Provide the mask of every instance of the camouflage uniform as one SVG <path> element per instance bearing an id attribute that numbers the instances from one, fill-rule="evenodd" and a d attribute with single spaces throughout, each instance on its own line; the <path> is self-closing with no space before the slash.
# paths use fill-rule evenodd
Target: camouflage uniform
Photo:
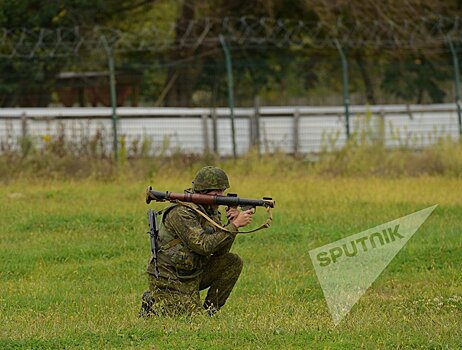
<path id="1" fill-rule="evenodd" d="M 149 283 L 149 291 L 143 295 L 143 301 L 142 314 L 189 314 L 206 309 L 211 314 L 224 305 L 241 272 L 243 263 L 239 256 L 229 252 L 238 230 L 231 222 L 226 227 L 231 233 L 221 230 L 214 226 L 189 207 L 175 204 L 165 209 L 160 223 L 159 236 L 159 248 L 157 264 L 159 271 L 159 278 L 154 278 L 154 269 L 153 256 L 149 260 L 147 268 Z M 206 190 L 225 189 L 229 187 L 228 179 L 221 169 L 211 167 L 207 167 L 198 172 L 193 183 L 193 192 L 201 192 Z M 208 215 L 212 220 L 221 225 L 221 213 L 213 207 L 190 204 L 190 206 Z M 203 305 L 201 305 L 199 291 L 209 288 Z M 206 178 L 213 175 L 211 179 Z"/>

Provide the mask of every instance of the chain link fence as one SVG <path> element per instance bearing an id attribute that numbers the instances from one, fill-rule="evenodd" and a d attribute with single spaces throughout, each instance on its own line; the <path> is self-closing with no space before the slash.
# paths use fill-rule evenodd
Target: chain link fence
<path id="1" fill-rule="evenodd" d="M 243 18 L 206 19 L 175 23 L 163 28 L 148 28 L 132 33 L 113 28 L 0 28 L 0 116 L 0 140 L 3 150 L 18 147 L 17 137 L 33 136 L 39 145 L 51 137 L 73 140 L 92 140 L 97 134 L 100 151 L 117 153 L 118 146 L 126 150 L 129 144 L 133 152 L 183 152 L 202 153 L 211 150 L 218 154 L 244 153 L 254 145 L 260 152 L 315 153 L 326 147 L 334 148 L 345 144 L 347 138 L 358 133 L 361 128 L 370 131 L 369 137 L 381 139 L 390 147 L 410 143 L 425 145 L 423 138 L 431 141 L 436 137 L 449 136 L 456 139 L 462 131 L 461 120 L 459 70 L 461 42 L 459 18 L 425 18 L 404 23 L 373 22 L 337 23 L 335 31 L 322 24 L 291 20 L 241 17 Z M 22 109 L 35 107 L 58 108 L 44 112 Z M 83 107 L 89 108 L 81 115 L 74 115 Z M 197 108 L 180 110 L 168 109 L 178 107 Z M 270 106 L 292 106 L 278 109 Z"/>

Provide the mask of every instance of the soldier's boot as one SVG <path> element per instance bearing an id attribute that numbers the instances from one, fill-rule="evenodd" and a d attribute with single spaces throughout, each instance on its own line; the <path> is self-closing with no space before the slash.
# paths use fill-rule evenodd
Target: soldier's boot
<path id="1" fill-rule="evenodd" d="M 154 302 L 150 291 L 145 291 L 142 296 L 142 300 L 141 307 L 139 313 L 139 317 L 147 318 L 148 317 L 152 315 L 152 309 Z"/>
<path id="2" fill-rule="evenodd" d="M 200 290 L 209 288 L 208 292 L 203 305 L 209 314 L 212 315 L 218 311 L 225 303 L 229 296 L 242 271 L 243 263 L 242 259 L 236 254 L 231 253 L 227 253 L 221 256 L 212 257 L 202 275 L 200 283 Z"/>

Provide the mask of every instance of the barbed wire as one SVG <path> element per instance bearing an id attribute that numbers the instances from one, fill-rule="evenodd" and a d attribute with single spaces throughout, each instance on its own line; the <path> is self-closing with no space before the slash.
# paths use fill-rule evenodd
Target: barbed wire
<path id="1" fill-rule="evenodd" d="M 245 48 L 288 48 L 297 49 L 320 48 L 335 48 L 335 39 L 347 48 L 358 48 L 387 49 L 397 48 L 410 49 L 434 49 L 442 46 L 449 36 L 453 42 L 460 42 L 462 38 L 459 17 L 426 17 L 401 22 L 385 21 L 356 21 L 352 23 L 339 20 L 334 26 L 319 22 L 313 22 L 289 19 L 279 19 L 248 17 L 227 18 L 208 18 L 170 23 L 164 26 L 154 26 L 135 32 L 124 31 L 116 28 L 101 27 L 37 28 L 0 28 L 0 57 L 8 58 L 61 57 L 77 56 L 86 52 L 104 51 L 103 38 L 108 42 L 113 52 L 163 52 L 171 50 L 195 50 L 200 47 L 214 48 L 220 45 L 219 35 L 224 35 L 230 45 Z"/>

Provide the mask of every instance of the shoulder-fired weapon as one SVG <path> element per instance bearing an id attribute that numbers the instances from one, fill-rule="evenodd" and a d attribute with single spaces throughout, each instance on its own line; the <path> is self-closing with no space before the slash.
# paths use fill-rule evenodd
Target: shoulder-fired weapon
<path id="1" fill-rule="evenodd" d="M 259 206 L 269 208 L 274 208 L 275 202 L 271 197 L 264 197 L 261 199 L 251 199 L 238 197 L 237 194 L 218 195 L 214 195 L 190 193 L 182 193 L 164 192 L 153 190 L 151 186 L 149 186 L 146 192 L 146 203 L 149 204 L 152 200 L 161 202 L 166 201 L 174 202 L 178 201 L 206 205 L 223 205 L 231 207 L 240 207 L 244 210 L 257 207 Z"/>

